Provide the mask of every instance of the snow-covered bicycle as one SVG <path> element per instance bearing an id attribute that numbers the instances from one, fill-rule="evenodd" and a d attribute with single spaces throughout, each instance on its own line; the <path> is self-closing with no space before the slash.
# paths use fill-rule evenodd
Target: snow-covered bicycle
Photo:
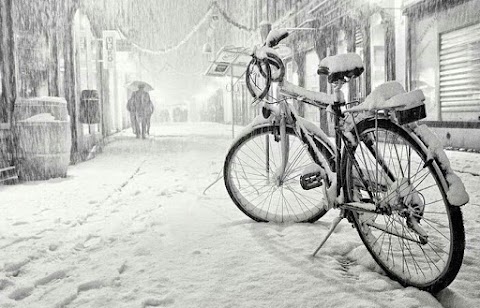
<path id="1" fill-rule="evenodd" d="M 318 74 L 326 74 L 334 90 L 332 95 L 310 91 L 284 81 L 285 67 L 274 48 L 289 33 L 282 30 L 272 30 L 263 46 L 255 49 L 246 72 L 247 86 L 255 100 L 263 104 L 262 113 L 237 137 L 227 155 L 224 167 L 224 182 L 230 196 L 239 209 L 255 221 L 264 222 L 314 222 L 332 208 L 340 210 L 340 214 L 332 223 L 331 228 L 314 254 L 315 255 L 342 219 L 347 218 L 354 226 L 373 258 L 389 276 L 406 286 L 413 286 L 435 293 L 451 283 L 460 269 L 463 258 L 465 243 L 464 228 L 460 206 L 469 201 L 463 184 L 453 171 L 437 137 L 424 125 L 418 125 L 416 121 L 425 117 L 424 95 L 419 89 L 407 93 L 398 82 L 388 82 L 378 87 L 360 104 L 346 104 L 341 87 L 351 79 L 359 76 L 364 70 L 361 58 L 355 54 L 345 54 L 328 57 L 322 60 L 318 69 Z M 335 130 L 334 142 L 318 127 L 300 116 L 295 106 L 295 100 L 325 109 L 333 115 Z M 271 82 L 278 82 L 278 89 L 282 98 L 274 100 L 269 94 Z"/>

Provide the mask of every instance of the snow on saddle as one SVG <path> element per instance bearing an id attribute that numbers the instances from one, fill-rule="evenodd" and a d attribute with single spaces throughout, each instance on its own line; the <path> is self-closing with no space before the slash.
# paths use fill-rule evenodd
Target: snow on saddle
<path id="1" fill-rule="evenodd" d="M 361 58 L 358 54 L 352 53 L 348 53 L 346 54 L 341 54 L 327 57 L 322 60 L 319 65 L 317 72 L 319 75 L 323 74 L 328 76 L 328 82 L 333 83 L 339 81 L 347 81 L 352 78 L 358 77 L 363 73 L 364 69 L 363 63 Z"/>

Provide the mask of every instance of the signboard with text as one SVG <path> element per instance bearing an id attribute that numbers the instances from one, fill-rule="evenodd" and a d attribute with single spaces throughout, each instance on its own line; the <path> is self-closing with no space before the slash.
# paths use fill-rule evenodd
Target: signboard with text
<path id="1" fill-rule="evenodd" d="M 103 31 L 103 52 L 104 68 L 106 69 L 113 68 L 115 62 L 116 52 L 116 44 L 117 32 L 115 31 Z"/>

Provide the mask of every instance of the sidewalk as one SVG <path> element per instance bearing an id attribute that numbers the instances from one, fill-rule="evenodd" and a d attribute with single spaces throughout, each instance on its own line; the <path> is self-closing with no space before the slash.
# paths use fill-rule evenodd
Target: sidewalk
<path id="1" fill-rule="evenodd" d="M 436 297 L 441 304 L 431 295 L 413 288 L 404 288 L 381 273 L 359 239 L 357 233 L 346 221 L 342 221 L 320 256 L 314 260 L 308 256 L 328 230 L 330 221 L 337 213 L 333 211 L 314 224 L 280 225 L 254 223 L 236 208 L 220 181 L 205 194 L 201 192 L 217 177 L 232 138 L 227 125 L 212 123 L 178 123 L 152 127 L 152 136 L 144 140 L 138 139 L 128 130 L 115 135 L 113 139 L 95 159 L 70 167 L 68 178 L 0 187 L 0 250 L 0 307 L 146 307 L 150 306 L 193 307 L 307 307 L 323 306 L 354 308 L 361 304 L 366 307 L 480 307 L 479 291 L 480 285 L 480 207 L 480 177 L 467 173 L 459 173 L 472 200 L 463 209 L 467 241 L 463 267 L 450 288 Z M 471 171 L 478 166 L 476 154 L 448 151 L 455 167 Z"/>

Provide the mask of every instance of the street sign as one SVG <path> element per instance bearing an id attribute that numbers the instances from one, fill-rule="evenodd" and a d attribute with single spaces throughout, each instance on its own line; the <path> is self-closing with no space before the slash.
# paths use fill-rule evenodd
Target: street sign
<path id="1" fill-rule="evenodd" d="M 117 40 L 116 43 L 116 51 L 119 52 L 130 52 L 132 49 L 132 45 L 129 41 L 125 40 Z"/>
<path id="2" fill-rule="evenodd" d="M 116 45 L 117 33 L 116 31 L 106 30 L 108 31 L 103 31 L 103 46 L 104 68 L 107 69 L 111 68 L 114 66 L 116 54 Z"/>
<path id="3" fill-rule="evenodd" d="M 211 76 L 220 77 L 232 75 L 231 76 L 237 78 L 242 77 L 245 72 L 247 66 L 251 58 L 250 54 L 247 48 L 239 47 L 232 47 L 228 46 L 222 48 L 218 53 L 215 60 L 211 64 L 204 75 Z"/>

